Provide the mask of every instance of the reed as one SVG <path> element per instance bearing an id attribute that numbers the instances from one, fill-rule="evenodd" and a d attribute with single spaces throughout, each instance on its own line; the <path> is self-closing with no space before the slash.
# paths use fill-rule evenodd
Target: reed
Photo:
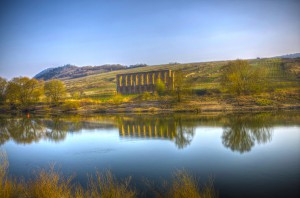
<path id="1" fill-rule="evenodd" d="M 21 178 L 15 179 L 8 177 L 7 173 L 9 164 L 8 163 L 7 157 L 5 152 L 0 152 L 0 198 L 51 198 L 55 197 L 60 198 L 87 198 L 85 197 L 94 198 L 135 198 L 142 194 L 138 194 L 136 190 L 130 186 L 131 177 L 128 177 L 123 180 L 117 180 L 109 170 L 103 173 L 98 172 L 93 176 L 89 177 L 87 188 L 83 188 L 80 184 L 72 184 L 74 177 L 72 176 L 66 177 L 61 173 L 55 170 L 54 164 L 48 170 L 42 169 L 34 174 L 33 178 L 28 181 L 26 181 Z M 217 197 L 211 181 L 200 191 L 198 187 L 199 186 L 197 180 L 190 174 L 185 171 L 177 171 L 174 175 L 172 182 L 168 189 L 161 193 L 159 197 L 186 198 L 213 198 Z"/>

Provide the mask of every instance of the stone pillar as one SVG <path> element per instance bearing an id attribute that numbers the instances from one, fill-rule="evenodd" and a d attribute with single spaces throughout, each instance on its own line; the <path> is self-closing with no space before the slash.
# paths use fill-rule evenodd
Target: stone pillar
<path id="1" fill-rule="evenodd" d="M 155 83 L 155 73 L 153 73 L 151 74 L 152 80 L 152 85 L 156 84 Z"/>
<path id="2" fill-rule="evenodd" d="M 172 79 L 172 87 L 171 85 L 172 89 L 173 91 L 174 89 L 175 84 L 174 86 L 175 83 L 175 72 L 173 72 Z"/>
<path id="3" fill-rule="evenodd" d="M 151 74 L 147 73 L 146 76 L 146 84 L 149 85 L 150 84 L 149 81 L 149 75 Z"/>

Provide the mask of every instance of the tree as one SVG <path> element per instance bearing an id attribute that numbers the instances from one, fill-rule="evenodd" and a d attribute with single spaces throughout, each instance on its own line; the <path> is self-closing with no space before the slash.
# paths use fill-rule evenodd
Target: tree
<path id="1" fill-rule="evenodd" d="M 42 88 L 41 84 L 37 80 L 33 78 L 31 79 L 27 77 L 17 77 L 12 79 L 12 80 L 8 82 L 5 93 L 6 97 L 12 105 L 13 104 L 20 104 L 22 108 L 26 108 L 30 105 L 38 101 L 42 93 Z"/>
<path id="2" fill-rule="evenodd" d="M 229 92 L 233 94 L 239 95 L 253 93 L 261 91 L 265 86 L 266 84 L 266 79 L 265 70 L 259 68 L 255 68 L 251 66 L 250 66 L 248 62 L 244 60 L 235 60 L 237 61 L 232 61 L 227 65 L 224 68 L 224 72 L 222 77 L 221 82 L 222 87 L 226 89 Z"/>
<path id="3" fill-rule="evenodd" d="M 180 102 L 181 102 L 182 94 L 186 94 L 190 92 L 191 90 L 192 82 L 188 81 L 188 80 L 182 70 L 179 70 L 175 72 L 175 76 L 174 83 L 175 90 L 177 97 L 177 101 Z"/>
<path id="4" fill-rule="evenodd" d="M 64 98 L 65 94 L 66 94 L 66 90 L 65 85 L 62 81 L 58 80 L 53 80 L 46 82 L 44 87 L 44 91 L 46 96 L 49 97 L 50 101 L 54 103 L 57 103 Z"/>
<path id="5" fill-rule="evenodd" d="M 0 78 L 0 103 L 4 102 L 5 100 L 5 93 L 7 84 L 7 80 L 1 77 Z"/>
<path id="6" fill-rule="evenodd" d="M 155 84 L 155 89 L 158 94 L 159 96 L 160 94 L 160 96 L 164 94 L 166 89 L 165 84 L 159 79 L 158 78 L 156 85 Z"/>

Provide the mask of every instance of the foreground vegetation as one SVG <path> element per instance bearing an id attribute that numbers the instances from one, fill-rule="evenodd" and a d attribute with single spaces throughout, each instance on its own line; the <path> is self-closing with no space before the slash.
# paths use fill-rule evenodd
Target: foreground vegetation
<path id="1" fill-rule="evenodd" d="M 23 111 L 55 112 L 66 111 L 93 113 L 106 112 L 158 112 L 205 111 L 233 111 L 237 110 L 246 111 L 250 110 L 291 109 L 300 108 L 299 102 L 300 100 L 300 59 L 265 59 L 226 61 L 184 64 L 172 64 L 147 67 L 141 67 L 107 72 L 78 78 L 70 79 L 52 80 L 44 82 L 24 77 L 15 78 L 8 82 L 4 79 L 0 77 L 0 103 L 2 112 Z M 176 71 L 175 90 L 171 91 L 166 90 L 163 83 L 157 83 L 156 89 L 155 93 L 145 93 L 138 95 L 120 95 L 116 93 L 116 74 L 152 71 L 162 69 L 170 69 Z"/>
<path id="2" fill-rule="evenodd" d="M 84 198 L 88 197 L 93 198 L 130 198 L 139 197 L 142 193 L 138 191 L 130 185 L 131 177 L 126 178 L 125 180 L 119 181 L 114 177 L 110 171 L 108 171 L 104 174 L 97 172 L 95 176 L 90 176 L 87 188 L 83 188 L 80 184 L 74 184 L 73 181 L 74 177 L 64 177 L 63 174 L 55 170 L 53 165 L 48 171 L 44 169 L 36 173 L 32 179 L 28 181 L 18 178 L 12 178 L 7 175 L 8 163 L 5 153 L 0 153 L 0 197 L 5 198 L 25 197 L 26 198 L 51 198 L 55 197 L 72 198 Z M 177 171 L 174 176 L 172 181 L 164 191 L 158 192 L 160 191 L 153 192 L 157 197 L 188 198 L 212 198 L 217 197 L 216 192 L 215 193 L 211 180 L 200 192 L 197 180 L 185 171 Z"/>

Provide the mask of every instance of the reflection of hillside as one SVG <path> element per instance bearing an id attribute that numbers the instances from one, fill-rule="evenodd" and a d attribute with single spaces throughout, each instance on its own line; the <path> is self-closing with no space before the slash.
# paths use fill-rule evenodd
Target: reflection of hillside
<path id="1" fill-rule="evenodd" d="M 257 114 L 255 115 L 245 115 L 233 116 L 228 119 L 224 126 L 224 129 L 222 137 L 222 141 L 224 146 L 229 148 L 233 151 L 237 151 L 241 153 L 247 152 L 251 150 L 251 149 L 255 144 L 255 142 L 259 144 L 263 144 L 271 141 L 272 137 L 272 133 L 271 126 L 268 121 L 270 117 L 268 114 Z"/>
<path id="2" fill-rule="evenodd" d="M 77 132 L 83 129 L 109 129 L 114 127 L 113 123 L 104 122 L 106 123 L 98 122 L 95 120 L 89 121 L 87 120 L 83 121 L 79 119 L 74 119 L 67 122 L 65 118 L 56 117 L 44 119 L 34 118 L 24 118 L 26 117 L 17 119 L 13 118 L 5 119 L 0 119 L 0 145 L 4 144 L 6 141 L 11 140 L 19 144 L 29 144 L 33 142 L 37 142 L 42 139 L 50 141 L 58 142 L 64 140 L 68 133 Z M 66 119 L 70 120 L 70 118 Z"/>
<path id="3" fill-rule="evenodd" d="M 120 137 L 127 138 L 132 138 L 155 139 L 166 139 L 174 141 L 178 148 L 183 148 L 190 144 L 194 135 L 194 127 L 189 127 L 183 124 L 181 118 L 171 118 L 169 119 L 149 117 L 145 118 L 137 118 L 131 119 L 124 117 L 119 120 L 119 133 Z"/>

